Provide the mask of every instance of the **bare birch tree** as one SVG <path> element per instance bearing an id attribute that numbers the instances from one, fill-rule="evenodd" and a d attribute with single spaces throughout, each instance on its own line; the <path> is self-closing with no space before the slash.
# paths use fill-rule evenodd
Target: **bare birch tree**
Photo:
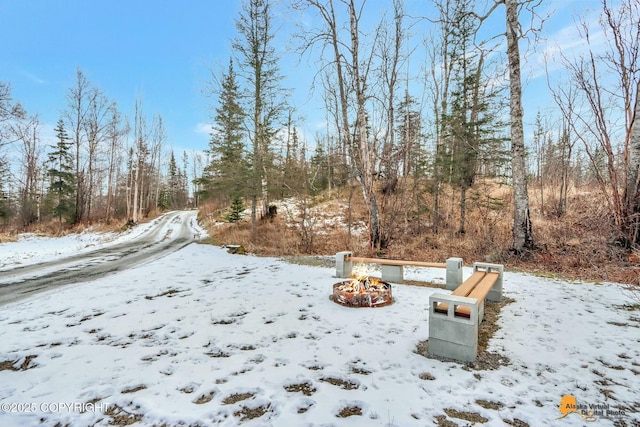
<path id="1" fill-rule="evenodd" d="M 83 124 L 87 142 L 87 171 L 86 194 L 86 220 L 91 222 L 92 218 L 92 210 L 95 196 L 94 192 L 96 187 L 96 177 L 98 173 L 99 165 L 99 152 L 102 143 L 106 137 L 106 132 L 110 110 L 110 102 L 106 96 L 98 89 L 93 87 L 89 93 L 87 113 Z"/>
<path id="2" fill-rule="evenodd" d="M 108 224 L 112 215 L 112 205 L 115 194 L 115 186 L 118 180 L 118 166 L 121 161 L 123 146 L 123 139 L 129 131 L 128 125 L 122 116 L 115 102 L 110 105 L 110 117 L 106 131 L 106 138 L 108 142 L 107 153 L 108 160 L 107 163 L 107 190 L 105 212 L 105 218 Z"/>
<path id="3" fill-rule="evenodd" d="M 85 213 L 86 192 L 85 169 L 82 159 L 82 149 L 86 142 L 86 135 L 84 127 L 89 108 L 89 99 L 91 88 L 91 84 L 79 67 L 76 71 L 76 81 L 74 86 L 70 88 L 67 97 L 68 108 L 65 113 L 67 123 L 69 124 L 70 136 L 75 148 L 74 158 L 75 162 L 75 180 L 76 186 L 75 197 L 76 195 L 75 207 L 76 211 L 74 217 L 76 222 L 82 221 L 84 217 Z"/>
<path id="4" fill-rule="evenodd" d="M 348 36 L 344 36 L 340 30 L 342 24 L 338 20 L 333 0 L 301 0 L 295 4 L 302 9 L 311 8 L 317 12 L 322 22 L 322 27 L 306 34 L 307 39 L 302 51 L 312 48 L 316 44 L 320 44 L 321 49 L 327 48 L 331 52 L 330 59 L 324 66 L 333 68 L 337 90 L 339 125 L 342 129 L 344 140 L 354 161 L 354 174 L 360 185 L 369 216 L 369 239 L 371 247 L 379 249 L 386 245 L 386 238 L 381 231 L 378 202 L 374 182 L 376 154 L 374 144 L 369 135 L 367 109 L 367 104 L 371 96 L 369 81 L 373 51 L 367 52 L 361 45 L 360 25 L 364 4 L 357 6 L 354 0 L 336 0 L 343 8 L 348 20 L 346 25 Z"/>
<path id="5" fill-rule="evenodd" d="M 512 248 L 515 253 L 519 253 L 523 251 L 534 247 L 532 222 L 530 216 L 528 191 L 527 184 L 526 153 L 524 141 L 522 94 L 521 72 L 519 42 L 522 37 L 518 11 L 521 5 L 518 0 L 504 0 L 506 11 L 506 24 L 507 54 L 509 66 L 511 149 L 511 163 L 514 199 L 513 243 Z"/>
<path id="6" fill-rule="evenodd" d="M 32 223 L 40 220 L 40 204 L 42 200 L 43 193 L 39 191 L 38 182 L 41 171 L 39 158 L 43 148 L 40 145 L 40 122 L 38 116 L 28 116 L 24 110 L 18 110 L 10 126 L 10 131 L 18 153 L 20 153 L 20 164 L 19 175 L 16 176 L 19 186 L 20 219 L 23 226 L 27 226 Z"/>
<path id="7" fill-rule="evenodd" d="M 606 0 L 601 0 L 602 8 L 599 25 L 608 43 L 603 54 L 594 45 L 593 30 L 586 21 L 580 22 L 579 29 L 589 52 L 576 58 L 563 57 L 562 62 L 568 71 L 571 88 L 559 87 L 554 90 L 554 96 L 572 130 L 581 141 L 592 164 L 602 192 L 605 196 L 615 224 L 628 244 L 640 245 L 640 233 L 638 171 L 640 164 L 640 148 L 633 138 L 638 133 L 636 121 L 640 88 L 640 5 L 635 0 L 623 0 L 617 8 L 611 7 Z M 604 154 L 606 167 L 604 173 L 597 167 L 600 161 L 600 153 Z M 625 123 L 621 128 L 617 123 L 620 119 Z M 579 94 L 579 98 L 574 100 L 574 93 Z"/>
<path id="8" fill-rule="evenodd" d="M 534 9 L 540 4 L 541 0 L 498 0 L 491 4 L 487 13 L 482 16 L 474 14 L 481 24 L 501 5 L 505 5 L 506 26 L 506 52 L 509 68 L 510 118 L 511 150 L 511 168 L 514 206 L 512 236 L 513 234 L 513 241 L 511 249 L 515 254 L 521 254 L 527 250 L 534 248 L 533 227 L 530 214 L 527 175 L 526 152 L 524 138 L 524 133 L 522 96 L 521 57 L 519 43 L 525 35 L 519 21 L 520 17 L 520 11 L 525 10 L 534 16 Z"/>

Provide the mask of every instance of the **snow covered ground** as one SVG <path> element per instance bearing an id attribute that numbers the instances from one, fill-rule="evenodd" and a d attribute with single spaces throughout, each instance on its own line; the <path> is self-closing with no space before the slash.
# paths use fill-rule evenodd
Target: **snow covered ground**
<path id="1" fill-rule="evenodd" d="M 640 425 L 640 310 L 624 309 L 634 303 L 618 284 L 572 283 L 509 272 L 505 273 L 504 296 L 516 300 L 501 309 L 499 327 L 487 350 L 507 357 L 511 362 L 494 370 L 477 370 L 462 364 L 426 358 L 414 352 L 418 343 L 428 338 L 428 296 L 437 289 L 394 284 L 394 305 L 375 309 L 349 309 L 330 302 L 333 269 L 290 264 L 278 259 L 228 254 L 224 249 L 194 243 L 159 260 L 112 275 L 98 281 L 72 285 L 0 308 L 0 426 L 64 425 L 77 426 L 124 424 L 167 426 L 415 426 L 446 425 L 527 426 Z M 559 403 L 564 395 L 574 396 L 578 405 L 598 405 L 603 411 L 625 411 L 608 417 L 596 413 L 596 423 L 589 423 L 575 412 L 560 419 Z M 19 262 L 35 262 L 39 256 L 31 238 L 0 246 L 0 257 L 5 263 L 10 254 L 31 252 Z M 405 278 L 444 283 L 444 270 L 408 268 Z"/>

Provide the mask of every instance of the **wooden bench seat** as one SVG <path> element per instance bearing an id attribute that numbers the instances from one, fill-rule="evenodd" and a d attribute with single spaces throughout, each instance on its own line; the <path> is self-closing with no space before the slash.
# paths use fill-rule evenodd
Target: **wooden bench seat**
<path id="1" fill-rule="evenodd" d="M 473 264 L 473 273 L 466 281 L 459 281 L 460 285 L 455 288 L 450 288 L 451 293 L 434 293 L 429 296 L 429 340 L 428 351 L 430 355 L 448 359 L 453 359 L 468 362 L 474 362 L 478 354 L 479 336 L 479 326 L 484 318 L 485 300 L 498 302 L 502 300 L 502 293 L 504 269 L 503 265 L 477 262 Z"/>
<path id="2" fill-rule="evenodd" d="M 414 267 L 437 268 L 441 268 L 446 269 L 446 289 L 453 290 L 458 287 L 462 282 L 463 259 L 459 258 L 448 258 L 445 263 L 437 262 L 413 261 L 388 259 L 384 258 L 377 258 L 355 257 L 350 250 L 336 253 L 336 277 L 343 278 L 348 278 L 352 276 L 354 264 L 358 263 L 365 264 L 378 264 L 380 267 L 382 280 L 387 282 L 400 283 L 404 283 L 404 268 L 410 266 Z"/>
<path id="3" fill-rule="evenodd" d="M 452 295 L 473 298 L 483 302 L 484 300 L 499 277 L 499 272 L 476 271 L 457 288 L 450 294 Z M 455 316 L 470 318 L 470 311 L 469 307 L 464 306 L 456 307 Z M 447 313 L 448 309 L 448 303 L 438 303 L 434 310 L 439 313 Z"/>

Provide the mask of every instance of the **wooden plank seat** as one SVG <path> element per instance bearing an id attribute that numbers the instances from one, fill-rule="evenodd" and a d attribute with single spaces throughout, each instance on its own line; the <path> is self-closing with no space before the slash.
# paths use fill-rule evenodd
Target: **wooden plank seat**
<path id="1" fill-rule="evenodd" d="M 481 302 L 483 302 L 498 279 L 500 275 L 498 272 L 490 272 L 477 270 L 457 288 L 450 295 L 473 298 L 474 298 Z M 455 312 L 455 316 L 470 318 L 470 309 L 466 306 L 457 306 Z M 443 302 L 436 304 L 435 310 L 436 312 L 446 314 L 448 310 L 448 304 Z"/>
<path id="2" fill-rule="evenodd" d="M 439 262 L 432 262 L 378 258 L 354 257 L 351 251 L 336 252 L 336 277 L 344 278 L 348 278 L 352 276 L 354 264 L 358 263 L 367 264 L 376 264 L 380 265 L 381 275 L 382 280 L 387 282 L 400 283 L 404 282 L 404 268 L 408 266 L 415 267 L 438 268 L 442 268 L 446 270 L 446 288 L 452 290 L 459 286 L 462 282 L 463 259 L 459 258 L 448 258 L 445 263 Z"/>
<path id="3" fill-rule="evenodd" d="M 355 257 L 349 256 L 351 257 L 345 257 L 345 261 L 348 261 L 360 263 L 373 263 L 383 265 L 406 266 L 428 267 L 435 268 L 445 268 L 447 267 L 446 263 L 441 263 L 418 261 L 397 260 L 380 258 L 375 258 Z"/>
<path id="4" fill-rule="evenodd" d="M 460 286 L 449 289 L 453 292 L 447 294 L 435 292 L 429 296 L 429 342 L 428 351 L 430 355 L 445 358 L 471 362 L 475 361 L 478 353 L 479 333 L 479 326 L 484 317 L 485 300 L 496 301 L 502 301 L 502 292 L 504 269 L 502 265 L 477 262 L 473 264 L 473 273 L 467 280 L 459 282 Z"/>

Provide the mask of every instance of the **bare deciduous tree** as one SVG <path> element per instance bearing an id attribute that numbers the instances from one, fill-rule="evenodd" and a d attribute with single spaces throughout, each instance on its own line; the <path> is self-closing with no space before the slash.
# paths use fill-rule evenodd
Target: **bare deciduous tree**
<path id="1" fill-rule="evenodd" d="M 629 244 L 640 245 L 638 169 L 640 165 L 639 145 L 634 142 L 634 125 L 636 121 L 640 87 L 640 5 L 635 0 L 622 0 L 618 8 L 612 8 L 606 0 L 602 0 L 602 13 L 600 19 L 600 28 L 606 36 L 607 44 L 605 52 L 601 53 L 593 46 L 592 31 L 588 22 L 582 21 L 579 27 L 582 37 L 589 49 L 586 54 L 577 58 L 563 57 L 563 63 L 569 73 L 571 89 L 560 87 L 554 90 L 556 100 L 573 131 L 583 143 L 591 163 L 616 225 Z M 600 160 L 599 153 L 603 153 L 606 160 L 605 174 L 597 167 Z M 625 125 L 621 128 L 617 123 L 621 118 Z M 576 92 L 581 96 L 578 100 L 573 99 Z M 583 104 L 575 105 L 580 100 Z"/>
<path id="2" fill-rule="evenodd" d="M 307 41 L 302 50 L 309 49 L 318 43 L 321 49 L 328 48 L 331 52 L 331 59 L 324 65 L 333 69 L 337 91 L 336 95 L 339 121 L 338 125 L 353 160 L 354 174 L 360 184 L 368 213 L 369 221 L 369 234 L 371 247 L 380 249 L 386 245 L 386 238 L 381 229 L 378 202 L 374 182 L 376 158 L 376 151 L 368 127 L 367 104 L 371 96 L 369 82 L 373 52 L 367 52 L 362 48 L 360 26 L 364 3 L 359 8 L 353 0 L 339 0 L 348 19 L 348 24 L 345 24 L 348 36 L 341 35 L 340 26 L 334 6 L 334 0 L 300 0 L 296 5 L 302 9 L 311 8 L 318 13 L 322 21 L 322 28 L 307 33 Z"/>

